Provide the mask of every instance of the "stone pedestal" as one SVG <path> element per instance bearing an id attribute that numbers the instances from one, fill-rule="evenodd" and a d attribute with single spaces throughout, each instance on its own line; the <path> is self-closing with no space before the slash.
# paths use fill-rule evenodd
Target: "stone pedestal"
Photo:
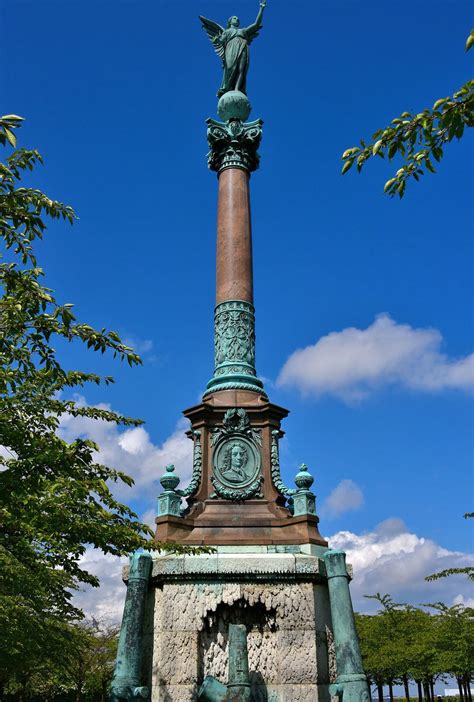
<path id="1" fill-rule="evenodd" d="M 330 702 L 328 684 L 334 680 L 334 661 L 332 653 L 331 618 L 325 567 L 322 556 L 326 549 L 312 545 L 299 546 L 218 547 L 214 554 L 193 556 L 154 555 L 145 630 L 144 648 L 146 652 L 145 677 L 151 690 L 151 702 L 190 702 L 196 700 L 199 686 L 207 675 L 211 675 L 227 684 L 228 648 L 228 629 L 230 623 L 246 624 L 250 677 L 255 702 Z"/>
<path id="2" fill-rule="evenodd" d="M 156 534 L 156 541 L 188 545 L 301 544 L 310 543 L 327 546 L 319 532 L 314 495 L 303 487 L 296 489 L 287 487 L 281 479 L 278 443 L 284 433 L 281 429 L 281 421 L 289 412 L 253 392 L 238 390 L 228 390 L 214 393 L 204 399 L 202 403 L 185 411 L 185 416 L 190 420 L 192 428 L 188 434 L 195 442 L 193 474 L 190 486 L 184 491 L 175 493 L 187 498 L 187 507 L 180 517 L 173 512 L 158 511 Z M 229 481 L 229 453 L 236 444 L 245 452 L 245 459 L 242 463 L 243 479 L 238 481 L 234 475 Z M 169 480 L 167 472 L 162 479 L 164 487 L 168 486 Z M 290 508 L 290 499 L 295 500 L 295 517 Z"/>

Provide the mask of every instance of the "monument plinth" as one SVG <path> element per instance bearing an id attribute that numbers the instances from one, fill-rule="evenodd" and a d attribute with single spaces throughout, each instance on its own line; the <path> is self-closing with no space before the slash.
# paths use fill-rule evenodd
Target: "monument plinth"
<path id="1" fill-rule="evenodd" d="M 230 18 L 226 29 L 202 16 L 200 20 L 224 66 L 217 113 L 222 121 L 207 119 L 208 165 L 218 176 L 216 268 L 216 305 L 214 313 L 214 370 L 200 404 L 183 411 L 190 423 L 187 435 L 193 443 L 193 465 L 190 483 L 181 489 L 173 464 L 167 467 L 160 480 L 163 489 L 158 498 L 155 541 L 159 543 L 212 547 L 212 553 L 169 555 L 135 556 L 127 579 L 129 583 L 111 702 L 150 694 L 153 702 L 223 701 L 258 702 L 329 702 L 331 695 L 347 698 L 347 702 L 368 702 L 367 686 L 361 665 L 348 584 L 349 579 L 343 553 L 330 551 L 319 532 L 313 478 L 305 464 L 296 471 L 295 487 L 288 487 L 281 476 L 279 443 L 284 434 L 281 425 L 289 411 L 271 403 L 257 374 L 255 351 L 255 321 L 249 181 L 260 162 L 258 151 L 262 136 L 262 120 L 247 121 L 251 106 L 246 94 L 249 45 L 259 32 L 266 2 L 262 0 L 255 23 L 241 29 L 237 16 Z M 150 572 L 147 591 L 135 572 L 143 560 L 141 572 Z M 229 629 L 235 646 L 229 648 Z"/>

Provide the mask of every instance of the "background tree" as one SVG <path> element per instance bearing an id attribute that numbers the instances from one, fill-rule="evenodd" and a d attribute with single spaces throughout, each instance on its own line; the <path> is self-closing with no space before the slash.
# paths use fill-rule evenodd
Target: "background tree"
<path id="1" fill-rule="evenodd" d="M 456 679 L 458 686 L 461 700 L 465 702 L 472 702 L 470 685 L 474 672 L 474 609 L 458 604 L 450 607 L 442 603 L 424 605 L 433 608 L 440 614 L 432 619 L 437 623 L 435 635 L 436 645 L 439 656 L 439 666 L 443 671 Z"/>
<path id="2" fill-rule="evenodd" d="M 17 149 L 11 152 L 0 166 L 0 235 L 4 248 L 0 265 L 0 444 L 0 588 L 0 630 L 3 636 L 0 651 L 0 680 L 4 686 L 13 677 L 26 676 L 32 665 L 52 659 L 57 651 L 65 651 L 74 636 L 67 624 L 83 615 L 71 602 L 72 593 L 80 582 L 97 587 L 98 579 L 81 567 L 79 560 L 88 544 L 116 555 L 126 554 L 140 547 L 149 547 L 151 531 L 127 506 L 117 501 L 111 489 L 116 482 L 132 485 L 132 479 L 120 471 L 97 462 L 97 445 L 81 438 L 69 444 L 57 435 L 60 418 L 67 415 L 100 419 L 122 425 L 136 425 L 141 423 L 111 411 L 82 406 L 67 397 L 72 391 L 89 383 L 111 383 L 112 378 L 66 368 L 60 362 L 53 344 L 59 340 L 79 342 L 94 351 L 107 352 L 133 366 L 142 361 L 113 331 L 99 330 L 76 320 L 71 304 L 60 304 L 44 283 L 44 274 L 36 259 L 33 244 L 46 233 L 45 217 L 73 222 L 75 215 L 71 207 L 52 199 L 37 189 L 20 185 L 24 172 L 32 171 L 43 160 L 36 150 Z M 13 114 L 0 118 L 0 145 L 16 147 L 15 131 L 23 119 Z"/>
<path id="3" fill-rule="evenodd" d="M 388 127 L 375 131 L 369 144 L 361 139 L 360 145 L 346 149 L 342 155 L 343 163 L 342 174 L 348 172 L 355 163 L 360 173 L 366 161 L 375 156 L 382 158 L 387 156 L 390 161 L 397 155 L 402 157 L 402 164 L 394 176 L 385 183 L 384 191 L 391 196 L 398 195 L 403 198 L 407 182 L 413 178 L 417 181 L 424 173 L 424 169 L 434 173 L 433 159 L 438 162 L 442 158 L 444 146 L 455 138 L 459 139 L 463 136 L 465 128 L 474 126 L 474 80 L 468 80 L 454 95 L 436 100 L 431 109 L 425 109 L 415 115 L 407 111 L 394 119 Z M 466 52 L 472 47 L 474 40 L 474 29 L 466 40 Z"/>
<path id="4" fill-rule="evenodd" d="M 381 653 L 382 647 L 386 637 L 383 627 L 383 622 L 381 616 L 367 615 L 356 613 L 355 617 L 363 661 L 364 669 L 368 677 L 369 684 L 376 687 L 379 702 L 383 702 L 384 697 L 383 692 L 383 688 L 386 683 L 386 675 L 385 654 Z"/>
<path id="5" fill-rule="evenodd" d="M 79 623 L 76 627 L 77 635 L 74 648 L 69 657 L 69 662 L 67 666 L 68 675 L 74 686 L 76 702 L 80 702 L 86 694 L 99 702 L 106 702 L 107 698 L 108 688 L 112 678 L 118 642 L 119 627 L 102 620 L 92 619 Z"/>
<path id="6" fill-rule="evenodd" d="M 473 610 L 459 605 L 448 607 L 440 603 L 423 606 L 435 608 L 437 614 L 433 615 L 423 609 L 395 603 L 390 596 L 377 594 L 369 597 L 378 601 L 382 606 L 375 615 L 356 615 L 356 620 L 364 665 L 371 684 L 377 687 L 379 701 L 383 700 L 383 688 L 388 685 L 390 697 L 393 697 L 393 684 L 403 684 L 406 698 L 410 698 L 410 682 L 416 682 L 419 701 L 434 702 L 434 685 L 437 680 L 447 680 L 449 676 L 457 678 L 462 702 L 471 702 L 470 684 L 474 668 L 474 631 Z"/>
<path id="7" fill-rule="evenodd" d="M 91 619 L 68 624 L 69 636 L 69 647 L 64 651 L 57 650 L 54 657 L 44 657 L 31 661 L 29 666 L 11 678 L 1 697 L 2 700 L 57 700 L 61 702 L 106 702 L 113 672 L 118 640 L 119 627 L 104 620 Z"/>

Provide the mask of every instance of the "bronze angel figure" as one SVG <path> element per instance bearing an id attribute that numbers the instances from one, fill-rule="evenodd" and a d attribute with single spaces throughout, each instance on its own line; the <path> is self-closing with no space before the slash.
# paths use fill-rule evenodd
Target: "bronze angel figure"
<path id="1" fill-rule="evenodd" d="M 239 17 L 233 16 L 229 18 L 226 29 L 213 21 L 200 16 L 202 25 L 212 43 L 217 54 L 222 59 L 224 72 L 221 86 L 216 94 L 220 98 L 225 92 L 236 90 L 246 94 L 246 80 L 249 63 L 249 45 L 258 34 L 262 26 L 263 11 L 266 5 L 266 0 L 261 0 L 258 14 L 254 23 L 244 28 L 240 27 Z"/>

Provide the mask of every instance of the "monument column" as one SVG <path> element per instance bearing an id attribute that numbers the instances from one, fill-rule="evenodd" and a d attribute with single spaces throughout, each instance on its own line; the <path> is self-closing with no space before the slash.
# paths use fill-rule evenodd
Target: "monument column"
<path id="1" fill-rule="evenodd" d="M 223 170 L 219 175 L 217 231 L 216 268 L 216 305 L 231 300 L 241 300 L 253 304 L 253 282 L 252 249 L 249 186 L 249 175 L 247 171 L 241 168 L 230 167 Z"/>
<path id="2" fill-rule="evenodd" d="M 255 371 L 255 315 L 253 302 L 252 245 L 249 197 L 250 174 L 258 168 L 262 121 L 247 122 L 251 107 L 246 92 L 249 46 L 261 28 L 265 0 L 261 0 L 256 22 L 243 28 L 235 15 L 229 18 L 226 28 L 201 16 L 201 22 L 225 68 L 218 94 L 219 121 L 207 119 L 208 165 L 218 175 L 218 202 L 214 372 L 201 402 L 183 412 L 192 425 L 186 434 L 193 442 L 192 474 L 181 490 L 173 464 L 168 465 L 160 480 L 164 489 L 158 497 L 155 537 L 159 551 L 153 554 L 153 563 L 139 555 L 140 572 L 131 567 L 111 702 L 121 702 L 151 690 L 151 702 L 183 702 L 187 700 L 263 700 L 328 702 L 331 692 L 346 702 L 370 702 L 358 647 L 343 554 L 327 551 L 327 542 L 319 534 L 313 478 L 303 463 L 295 477 L 296 488 L 289 488 L 281 478 L 279 442 L 283 435 L 281 423 L 289 411 L 270 402 Z M 210 553 L 164 553 L 161 544 L 214 547 Z M 333 624 L 336 654 L 334 658 L 327 632 Z M 331 670 L 338 667 L 335 687 L 329 687 Z"/>
<path id="3" fill-rule="evenodd" d="M 255 313 L 253 302 L 252 244 L 249 187 L 250 173 L 258 168 L 259 158 L 257 151 L 262 135 L 262 119 L 245 123 L 251 108 L 247 95 L 235 90 L 224 94 L 219 101 L 218 112 L 223 122 L 208 119 L 209 167 L 218 173 L 219 184 L 218 191 L 217 240 L 216 263 L 216 303 L 214 323 L 215 367 L 213 376 L 208 384 L 205 396 L 221 390 L 250 390 L 266 397 L 262 383 L 256 375 L 255 360 Z"/>
<path id="4" fill-rule="evenodd" d="M 216 271 L 216 304 L 214 312 L 214 371 L 200 403 L 183 412 L 192 424 L 187 436 L 194 441 L 192 476 L 190 482 L 181 489 L 172 464 L 160 479 L 165 491 L 158 498 L 156 541 L 239 547 L 245 546 L 310 545 L 326 548 L 327 543 L 318 532 L 315 495 L 310 489 L 313 479 L 303 465 L 295 478 L 296 488 L 288 487 L 280 476 L 279 441 L 282 437 L 281 421 L 289 411 L 270 402 L 256 371 L 255 354 L 255 314 L 253 295 L 252 239 L 249 187 L 251 174 L 258 169 L 260 160 L 258 152 L 262 136 L 262 119 L 247 121 L 251 111 L 246 85 L 250 44 L 261 29 L 265 0 L 261 0 L 256 22 L 242 29 L 236 16 L 229 18 L 227 29 L 203 17 L 199 18 L 225 68 L 217 108 L 219 120 L 207 118 L 208 167 L 217 174 L 218 186 Z"/>

